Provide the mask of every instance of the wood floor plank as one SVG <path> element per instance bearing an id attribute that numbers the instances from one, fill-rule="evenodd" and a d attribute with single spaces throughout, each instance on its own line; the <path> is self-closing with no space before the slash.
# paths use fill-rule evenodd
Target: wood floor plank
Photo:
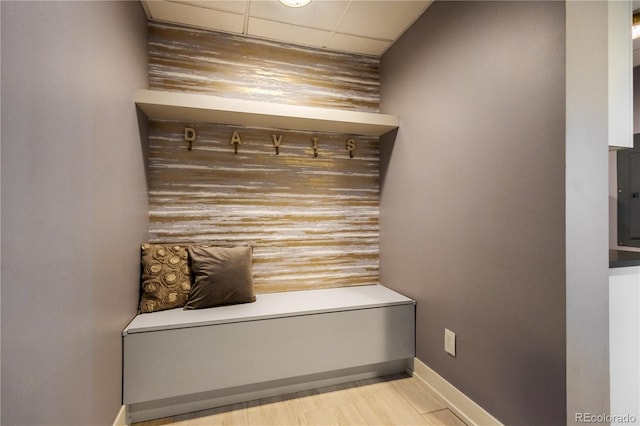
<path id="1" fill-rule="evenodd" d="M 348 403 L 337 406 L 309 411 L 305 412 L 305 416 L 307 420 L 307 425 L 367 425 L 369 424 L 355 404 Z"/>
<path id="2" fill-rule="evenodd" d="M 261 400 L 248 403 L 246 410 L 247 420 L 249 425 L 278 426 L 285 425 L 303 425 L 308 423 L 303 414 L 298 399 L 288 397 L 272 397 L 265 401 Z"/>
<path id="3" fill-rule="evenodd" d="M 176 426 L 202 426 L 233 425 L 240 426 L 249 424 L 247 418 L 246 411 L 247 403 L 238 403 L 238 404 L 201 411 L 171 417 L 168 419 L 174 419 L 175 423 L 169 423 Z M 145 423 L 144 426 L 152 426 Z"/>
<path id="4" fill-rule="evenodd" d="M 393 382 L 389 382 L 381 386 L 376 387 L 371 394 L 371 399 L 370 403 L 382 408 L 393 424 L 398 425 L 418 425 L 425 424 L 424 420 L 417 411 L 413 408 L 411 404 L 396 391 L 391 384 Z"/>
<path id="5" fill-rule="evenodd" d="M 301 403 L 304 411 L 312 411 L 320 409 L 325 409 L 342 405 L 352 403 L 352 398 L 353 392 L 348 391 L 353 386 L 350 384 L 341 384 L 318 389 L 314 389 L 298 393 L 298 399 Z"/>
<path id="6" fill-rule="evenodd" d="M 357 403 L 355 404 L 358 409 L 365 420 L 364 424 L 369 425 L 393 425 L 394 423 L 390 416 L 388 414 L 386 408 L 374 403 L 367 402 L 365 403 Z"/>
<path id="7" fill-rule="evenodd" d="M 421 414 L 443 409 L 447 408 L 446 404 L 435 394 L 422 383 L 418 380 L 412 377 L 404 377 L 390 382 L 391 386 L 404 398 L 408 401 L 417 412 Z"/>
<path id="8" fill-rule="evenodd" d="M 465 426 L 467 425 L 448 409 L 443 409 L 441 410 L 435 411 L 421 415 L 425 421 L 427 425 L 432 426 Z"/>

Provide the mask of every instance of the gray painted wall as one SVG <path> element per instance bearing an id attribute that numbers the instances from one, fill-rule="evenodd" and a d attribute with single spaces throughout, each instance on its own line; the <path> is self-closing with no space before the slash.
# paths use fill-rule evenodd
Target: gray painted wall
<path id="1" fill-rule="evenodd" d="M 2 197 L 2 178 L 0 172 L 0 241 L 2 241 L 1 211 Z M 1 346 L 1 316 L 1 299 L 2 277 L 0 272 L 0 355 L 2 353 Z M 0 166 L 1 164 L 1 154 L 2 138 L 1 134 L 2 124 L 2 114 L 0 113 Z M 0 94 L 2 90 L 1 85 L 2 66 L 1 41 L 0 43 Z M 1 424 L 2 415 L 1 406 L 2 408 L 1 400 L 2 398 L 0 396 L 0 422 Z M 2 270 L 1 249 L 1 243 L 0 246 L 0 271 Z M 0 6 L 0 24 L 2 20 L 2 9 Z M 2 357 L 0 356 L 0 373 L 2 366 L 1 359 Z M 2 386 L 1 374 L 0 375 L 0 390 Z M 0 95 L 0 111 L 2 103 Z"/>
<path id="2" fill-rule="evenodd" d="M 576 413 L 609 413 L 609 334 L 608 289 L 608 148 L 609 127 L 608 82 L 609 75 L 608 34 L 608 2 L 571 2 L 566 3 L 566 64 L 566 258 L 566 292 L 567 424 L 578 424 Z"/>
<path id="3" fill-rule="evenodd" d="M 436 2 L 382 58 L 381 111 L 399 114 L 401 121 L 397 136 L 381 139 L 381 282 L 417 300 L 417 357 L 504 423 L 512 425 L 565 424 L 565 79 L 565 6 L 563 2 Z M 457 358 L 453 358 L 443 351 L 443 335 L 445 326 L 457 334 Z"/>
<path id="4" fill-rule="evenodd" d="M 146 19 L 139 2 L 1 2 L 2 81 L 2 232 L 2 322 L 1 343 L 2 424 L 48 424 L 83 425 L 112 424 L 121 406 L 121 329 L 136 312 L 139 277 L 139 244 L 147 238 L 148 213 L 146 179 L 136 111 L 132 99 L 133 88 L 146 87 Z"/>

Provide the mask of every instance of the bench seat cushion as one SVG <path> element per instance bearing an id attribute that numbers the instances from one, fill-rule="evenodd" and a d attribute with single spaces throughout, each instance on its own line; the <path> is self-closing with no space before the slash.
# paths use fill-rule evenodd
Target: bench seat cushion
<path id="1" fill-rule="evenodd" d="M 123 335 L 133 333 L 194 327 L 206 325 L 221 324 L 312 314 L 408 304 L 415 304 L 413 300 L 406 297 L 381 285 L 368 285 L 361 286 L 279 293 L 258 294 L 256 303 L 225 306 L 195 310 L 185 310 L 181 308 L 149 313 L 136 316 L 123 331 Z"/>

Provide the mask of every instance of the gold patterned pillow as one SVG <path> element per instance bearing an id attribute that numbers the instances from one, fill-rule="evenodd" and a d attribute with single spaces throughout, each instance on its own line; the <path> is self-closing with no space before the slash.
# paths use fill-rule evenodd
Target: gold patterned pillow
<path id="1" fill-rule="evenodd" d="M 188 256 L 186 247 L 174 245 L 152 244 L 147 243 L 142 245 L 141 252 L 142 275 L 141 280 L 141 297 L 139 307 L 140 312 L 144 313 L 176 308 L 184 306 L 188 298 L 191 287 L 190 280 L 190 270 L 188 262 Z"/>

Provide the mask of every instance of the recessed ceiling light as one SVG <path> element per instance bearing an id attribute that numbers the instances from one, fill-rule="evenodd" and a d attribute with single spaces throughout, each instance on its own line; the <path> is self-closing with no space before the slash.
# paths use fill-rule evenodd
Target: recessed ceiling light
<path id="1" fill-rule="evenodd" d="M 297 7 L 295 8 L 302 7 L 307 5 L 312 1 L 310 0 L 280 0 L 281 3 L 287 6 L 292 7 Z"/>

